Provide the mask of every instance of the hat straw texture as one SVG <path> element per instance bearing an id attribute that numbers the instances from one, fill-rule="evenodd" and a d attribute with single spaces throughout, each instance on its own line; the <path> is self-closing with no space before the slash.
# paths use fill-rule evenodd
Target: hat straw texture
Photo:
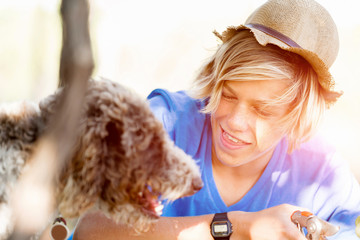
<path id="1" fill-rule="evenodd" d="M 249 29 L 254 35 L 256 39 L 261 45 L 274 44 L 285 50 L 293 52 L 300 55 L 310 63 L 315 71 L 318 75 L 320 84 L 326 92 L 325 96 L 328 103 L 334 102 L 342 94 L 334 91 L 334 82 L 329 69 L 334 62 L 337 56 L 339 48 L 339 39 L 336 25 L 327 10 L 314 0 L 270 0 L 255 10 L 248 18 L 244 24 L 236 27 L 230 27 L 219 36 L 224 43 L 242 29 Z"/>

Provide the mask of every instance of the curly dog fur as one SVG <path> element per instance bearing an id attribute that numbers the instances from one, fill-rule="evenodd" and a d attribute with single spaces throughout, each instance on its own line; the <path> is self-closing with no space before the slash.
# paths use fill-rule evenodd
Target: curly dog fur
<path id="1" fill-rule="evenodd" d="M 159 200 L 174 200 L 178 198 L 193 194 L 202 187 L 202 183 L 198 167 L 193 159 L 172 143 L 162 125 L 153 115 L 145 100 L 121 85 L 107 80 L 96 81 L 90 79 L 78 128 L 78 137 L 73 156 L 65 165 L 57 181 L 56 197 L 59 211 L 65 218 L 74 218 L 91 209 L 99 209 L 115 221 L 125 223 L 142 230 L 158 217 Z M 35 141 L 44 131 L 59 102 L 60 97 L 63 91 L 59 91 L 40 102 L 39 107 L 23 104 L 21 110 L 14 114 L 4 111 L 0 112 L 0 175 L 0 179 L 8 186 L 15 182 L 30 154 Z M 8 199 L 9 191 L 2 186 L 0 190 L 0 204 L 6 204 Z"/>
<path id="2" fill-rule="evenodd" d="M 4 239 L 10 232 L 13 226 L 12 217 L 12 212 L 9 203 L 12 191 L 16 183 L 18 178 L 22 171 L 27 160 L 32 152 L 34 144 L 42 128 L 42 122 L 38 121 L 40 116 L 39 108 L 35 104 L 28 102 L 20 102 L 16 103 L 0 105 L 0 183 L 0 239 Z"/>

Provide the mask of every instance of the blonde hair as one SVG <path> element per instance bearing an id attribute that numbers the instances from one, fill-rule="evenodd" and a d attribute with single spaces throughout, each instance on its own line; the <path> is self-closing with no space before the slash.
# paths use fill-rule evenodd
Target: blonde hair
<path id="1" fill-rule="evenodd" d="M 282 80 L 287 81 L 289 86 L 285 94 L 267 104 L 276 105 L 286 104 L 290 105 L 289 111 L 279 122 L 279 127 L 287 137 L 289 145 L 289 152 L 293 151 L 301 143 L 309 139 L 313 134 L 317 127 L 326 107 L 325 92 L 319 84 L 317 75 L 308 62 L 298 55 L 281 49 L 274 45 L 261 46 L 255 39 L 253 35 L 247 30 L 242 30 L 227 41 L 220 45 L 216 52 L 212 57 L 202 68 L 194 82 L 192 90 L 189 92 L 192 97 L 199 99 L 205 99 L 209 102 L 202 111 L 205 113 L 212 113 L 217 109 L 220 99 L 224 82 L 228 80 L 231 81 Z"/>

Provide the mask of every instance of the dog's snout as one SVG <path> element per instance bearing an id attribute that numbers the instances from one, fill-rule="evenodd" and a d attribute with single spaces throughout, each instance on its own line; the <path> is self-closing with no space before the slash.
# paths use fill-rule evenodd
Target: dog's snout
<path id="1" fill-rule="evenodd" d="M 198 191 L 203 187 L 203 183 L 200 177 L 196 177 L 198 178 L 194 178 L 192 181 L 192 186 L 194 193 Z"/>

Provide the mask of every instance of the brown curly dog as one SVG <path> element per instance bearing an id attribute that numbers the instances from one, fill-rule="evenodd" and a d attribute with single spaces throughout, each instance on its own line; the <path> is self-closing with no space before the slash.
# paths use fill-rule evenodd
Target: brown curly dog
<path id="1" fill-rule="evenodd" d="M 202 183 L 199 169 L 193 159 L 172 143 L 162 125 L 153 115 L 146 101 L 120 84 L 103 79 L 99 81 L 91 80 L 89 81 L 78 129 L 78 138 L 74 150 L 73 158 L 65 164 L 57 183 L 56 196 L 59 212 L 66 218 L 77 218 L 87 210 L 100 209 L 111 219 L 142 229 L 147 226 L 161 214 L 162 207 L 161 200 L 171 200 L 190 195 L 201 189 Z M 7 197 L 11 189 L 10 185 L 14 184 L 32 150 L 33 144 L 45 129 L 48 122 L 58 104 L 62 91 L 61 89 L 54 94 L 41 101 L 38 108 L 30 104 L 20 104 L 20 109 L 8 111 L 0 107 L 0 180 L 4 183 L 0 187 L 0 207 L 7 204 Z"/>

